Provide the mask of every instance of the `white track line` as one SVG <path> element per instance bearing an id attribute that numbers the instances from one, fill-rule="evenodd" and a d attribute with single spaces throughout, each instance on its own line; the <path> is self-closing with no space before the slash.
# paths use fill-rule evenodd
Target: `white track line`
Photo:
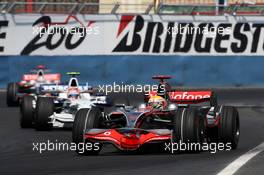
<path id="1" fill-rule="evenodd" d="M 216 175 L 231 175 L 233 174 L 240 168 L 245 164 L 251 159 L 261 152 L 264 151 L 264 142 L 262 143 L 256 147 L 247 152 L 241 156 L 239 157 L 226 167 L 220 172 Z"/>

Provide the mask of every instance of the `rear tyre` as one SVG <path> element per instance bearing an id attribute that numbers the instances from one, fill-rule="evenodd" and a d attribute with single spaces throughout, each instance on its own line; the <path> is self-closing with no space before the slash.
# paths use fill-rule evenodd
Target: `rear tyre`
<path id="1" fill-rule="evenodd" d="M 6 100 L 7 106 L 11 107 L 14 106 L 18 106 L 19 104 L 18 98 L 17 97 L 18 87 L 16 83 L 9 83 L 7 87 L 7 93 Z"/>
<path id="2" fill-rule="evenodd" d="M 173 143 L 177 143 L 178 149 L 179 150 L 175 152 L 182 152 L 180 151 L 189 152 L 198 152 L 200 151 L 200 147 L 202 143 L 204 140 L 204 119 L 199 114 L 198 110 L 195 108 L 179 108 L 176 112 L 175 116 L 173 119 L 173 128 L 172 139 Z M 192 146 L 191 149 L 180 150 L 180 144 L 182 143 L 186 145 L 189 144 L 195 145 L 195 147 Z"/>
<path id="3" fill-rule="evenodd" d="M 220 119 L 218 129 L 218 141 L 219 143 L 230 144 L 232 145 L 230 145 L 232 149 L 236 149 L 238 144 L 240 133 L 240 132 L 239 113 L 235 107 L 227 106 L 223 106 L 220 115 Z"/>
<path id="4" fill-rule="evenodd" d="M 35 99 L 33 96 L 24 96 L 22 99 L 20 109 L 20 124 L 21 128 L 31 128 L 32 126 L 34 116 L 34 112 L 33 103 Z"/>
<path id="5" fill-rule="evenodd" d="M 76 152 L 80 155 L 98 155 L 102 147 L 103 146 L 99 143 L 95 143 L 91 141 L 87 140 L 85 140 L 84 135 L 86 131 L 86 130 L 94 128 L 100 128 L 100 118 L 102 115 L 101 109 L 93 107 L 90 109 L 81 109 L 76 113 L 73 125 L 72 136 L 73 141 L 77 146 Z M 90 144 L 92 144 L 92 149 L 90 150 L 84 149 L 80 149 L 78 145 L 82 145 L 81 144 L 85 145 Z M 86 147 L 84 146 L 83 146 L 84 148 Z"/>
<path id="6" fill-rule="evenodd" d="M 54 112 L 54 105 L 53 100 L 52 98 L 44 97 L 39 97 L 37 101 L 36 108 L 35 126 L 36 130 L 51 130 L 52 128 L 52 123 L 50 123 L 51 121 L 50 116 L 52 116 Z"/>

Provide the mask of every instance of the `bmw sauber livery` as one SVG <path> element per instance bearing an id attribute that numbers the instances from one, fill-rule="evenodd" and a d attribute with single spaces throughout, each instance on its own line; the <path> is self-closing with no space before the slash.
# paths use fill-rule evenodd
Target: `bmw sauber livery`
<path id="1" fill-rule="evenodd" d="M 72 76 L 69 81 L 67 85 L 57 85 L 53 84 L 49 85 L 41 85 L 39 90 L 41 95 L 33 97 L 28 95 L 23 98 L 21 104 L 21 118 L 20 123 L 22 128 L 34 127 L 38 130 L 49 130 L 55 127 L 60 127 L 58 128 L 67 127 L 71 127 L 74 120 L 75 115 L 77 111 L 83 108 L 90 108 L 97 104 L 107 104 L 106 96 L 94 92 L 93 88 L 91 86 L 79 84 L 78 80 L 75 76 L 80 74 L 77 72 L 72 72 L 67 74 Z"/>

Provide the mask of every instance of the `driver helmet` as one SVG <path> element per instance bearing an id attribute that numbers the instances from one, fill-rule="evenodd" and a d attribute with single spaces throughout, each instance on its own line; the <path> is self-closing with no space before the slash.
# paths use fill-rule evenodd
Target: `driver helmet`
<path id="1" fill-rule="evenodd" d="M 166 108 L 167 104 L 166 100 L 162 97 L 157 95 L 150 97 L 150 98 L 148 102 L 148 107 L 153 108 L 151 109 L 164 110 Z"/>
<path id="2" fill-rule="evenodd" d="M 80 94 L 79 95 L 79 91 L 78 88 L 70 88 L 68 91 L 68 98 L 71 99 L 78 99 Z"/>

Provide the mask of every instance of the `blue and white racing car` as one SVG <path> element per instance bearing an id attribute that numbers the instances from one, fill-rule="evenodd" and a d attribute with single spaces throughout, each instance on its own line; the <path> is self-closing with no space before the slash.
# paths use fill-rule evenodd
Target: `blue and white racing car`
<path id="1" fill-rule="evenodd" d="M 42 95 L 34 96 L 28 95 L 23 97 L 20 108 L 21 112 L 20 124 L 22 128 L 29 128 L 34 127 L 38 130 L 49 130 L 55 127 L 61 128 L 65 127 L 67 128 L 71 128 L 74 120 L 75 115 L 77 111 L 83 108 L 90 108 L 93 106 L 101 104 L 105 105 L 108 103 L 108 99 L 105 95 L 96 93 L 92 87 L 87 85 L 80 85 L 76 76 L 80 74 L 77 72 L 71 72 L 67 74 L 73 76 L 69 79 L 68 85 L 59 84 L 61 85 L 52 84 L 54 85 L 40 85 L 40 94 Z"/>

